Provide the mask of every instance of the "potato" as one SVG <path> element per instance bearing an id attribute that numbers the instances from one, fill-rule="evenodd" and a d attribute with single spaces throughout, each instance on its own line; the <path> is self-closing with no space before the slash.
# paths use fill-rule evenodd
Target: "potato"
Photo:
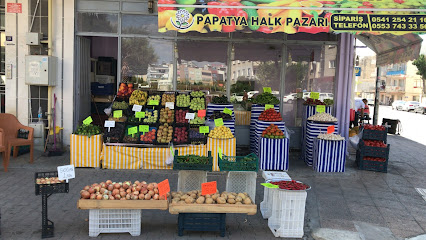
<path id="1" fill-rule="evenodd" d="M 248 197 L 244 199 L 243 203 L 246 204 L 251 204 L 252 202 L 250 198 Z"/>
<path id="2" fill-rule="evenodd" d="M 178 191 L 177 194 L 182 195 L 183 195 L 183 192 L 182 191 Z"/>
<path id="3" fill-rule="evenodd" d="M 191 197 L 189 197 L 185 199 L 185 202 L 188 204 L 192 204 L 194 201 L 195 200 Z"/>
<path id="4" fill-rule="evenodd" d="M 206 198 L 205 203 L 208 204 L 213 204 L 214 202 L 215 201 L 211 198 Z"/>
<path id="5" fill-rule="evenodd" d="M 175 200 L 180 201 L 182 199 L 180 197 L 176 197 L 171 200 Z"/>
<path id="6" fill-rule="evenodd" d="M 213 193 L 212 198 L 215 202 L 219 196 L 217 193 L 215 194 L 214 195 Z"/>
<path id="7" fill-rule="evenodd" d="M 242 203 L 241 202 L 237 202 L 234 204 L 238 205 L 242 205 Z"/>
<path id="8" fill-rule="evenodd" d="M 180 202 L 180 198 L 178 201 L 178 199 L 174 199 L 173 198 L 172 203 L 179 203 Z"/>
<path id="9" fill-rule="evenodd" d="M 194 193 L 193 192 L 190 196 L 191 198 L 196 199 L 197 197 L 198 196 Z"/>
<path id="10" fill-rule="evenodd" d="M 176 197 L 174 196 L 178 193 L 175 192 L 171 192 L 171 196 L 174 197 Z"/>
<path id="11" fill-rule="evenodd" d="M 211 195 L 210 194 L 206 194 L 205 197 L 207 198 L 211 198 Z"/>
<path id="12" fill-rule="evenodd" d="M 237 196 L 237 193 L 231 192 L 230 194 L 235 195 L 233 196 Z"/>
<path id="13" fill-rule="evenodd" d="M 201 196 L 202 197 L 199 197 L 196 201 L 197 204 L 203 204 L 205 200 L 205 197 Z"/>
<path id="14" fill-rule="evenodd" d="M 220 204 L 226 204 L 226 199 L 222 197 L 218 197 L 217 199 L 217 203 Z"/>
<path id="15" fill-rule="evenodd" d="M 186 202 L 181 200 L 182 201 L 177 202 L 180 204 L 186 204 Z"/>
<path id="16" fill-rule="evenodd" d="M 219 196 L 225 199 L 226 201 L 228 199 L 228 195 L 224 193 L 223 193 Z"/>
<path id="17" fill-rule="evenodd" d="M 186 195 L 184 195 L 180 197 L 182 200 L 187 200 L 185 199 L 189 198 L 189 196 L 185 194 Z"/>
<path id="18" fill-rule="evenodd" d="M 241 202 L 244 200 L 239 196 L 238 196 L 235 198 L 236 202 Z"/>
<path id="19" fill-rule="evenodd" d="M 244 200 L 247 196 L 246 195 L 242 193 L 238 193 L 238 196 L 242 198 Z"/>
<path id="20" fill-rule="evenodd" d="M 234 199 L 237 197 L 232 194 L 228 194 L 228 199 Z"/>
<path id="21" fill-rule="evenodd" d="M 236 203 L 235 199 L 231 198 L 228 198 L 227 202 L 231 204 L 235 204 Z"/>

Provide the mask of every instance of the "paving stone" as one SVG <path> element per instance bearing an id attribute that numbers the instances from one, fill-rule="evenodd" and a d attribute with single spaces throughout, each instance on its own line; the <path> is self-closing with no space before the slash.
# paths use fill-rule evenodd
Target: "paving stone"
<path id="1" fill-rule="evenodd" d="M 325 228 L 318 228 L 320 229 L 315 229 L 312 233 L 312 237 L 316 240 L 333 240 L 337 239 L 354 240 L 361 240 L 361 239 L 358 233 L 356 232 L 342 230 L 338 230 Z"/>
<path id="2" fill-rule="evenodd" d="M 355 226 L 361 238 L 361 239 L 366 240 L 398 240 L 388 228 L 382 227 L 375 225 L 363 222 L 354 222 Z"/>

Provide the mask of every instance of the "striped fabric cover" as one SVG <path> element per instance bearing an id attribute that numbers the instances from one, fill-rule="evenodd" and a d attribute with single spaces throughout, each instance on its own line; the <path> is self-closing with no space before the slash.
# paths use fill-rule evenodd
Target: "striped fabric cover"
<path id="1" fill-rule="evenodd" d="M 327 133 L 327 128 L 332 125 L 334 125 L 335 129 L 334 133 L 338 133 L 338 124 L 337 122 L 331 123 L 325 123 L 309 121 L 308 119 L 307 123 L 307 127 L 306 132 L 304 139 L 303 151 L 304 157 L 303 159 L 308 166 L 312 166 L 313 160 L 313 142 L 316 137 L 321 133 Z"/>
<path id="2" fill-rule="evenodd" d="M 346 148 L 347 144 L 345 140 L 339 141 L 334 141 L 319 139 L 314 139 L 313 160 L 313 169 L 318 172 L 345 172 Z"/>
<path id="3" fill-rule="evenodd" d="M 219 171 L 218 160 L 218 158 L 219 146 L 222 150 L 222 154 L 228 156 L 236 156 L 236 138 L 228 139 L 214 139 L 209 137 L 207 143 L 207 152 L 210 150 L 213 158 L 213 171 Z"/>
<path id="4" fill-rule="evenodd" d="M 72 134 L 71 133 L 70 140 L 70 163 L 76 167 L 100 167 L 101 154 L 103 142 L 102 138 L 102 134 L 96 135 L 90 137 Z"/>
<path id="5" fill-rule="evenodd" d="M 287 171 L 289 167 L 289 138 L 279 139 L 270 139 L 261 137 L 259 145 L 259 153 L 260 169 L 265 170 L 276 170 Z"/>
<path id="6" fill-rule="evenodd" d="M 254 139 L 255 135 L 255 125 L 261 113 L 265 110 L 265 106 L 263 105 L 253 104 L 251 110 L 250 130 L 250 149 L 253 153 L 254 150 L 256 150 L 257 146 Z M 274 109 L 277 111 L 279 111 L 279 105 L 274 105 Z"/>
<path id="7" fill-rule="evenodd" d="M 208 117 L 214 113 L 214 111 L 221 111 L 221 112 L 226 108 L 227 108 L 233 111 L 232 117 L 235 121 L 235 117 L 234 108 L 232 104 L 228 104 L 224 105 L 218 104 L 209 103 L 207 106 L 207 112 L 206 110 L 207 117 Z"/>
<path id="8" fill-rule="evenodd" d="M 252 142 L 253 146 L 251 149 L 252 152 L 256 154 L 259 154 L 259 140 L 262 133 L 267 127 L 272 124 L 277 125 L 279 129 L 283 131 L 285 134 L 285 122 L 269 122 L 261 121 L 257 120 L 255 124 L 254 136 L 249 140 Z"/>
<path id="9" fill-rule="evenodd" d="M 251 121 L 251 112 L 249 111 L 235 111 L 235 125 L 244 125 L 249 126 Z"/>

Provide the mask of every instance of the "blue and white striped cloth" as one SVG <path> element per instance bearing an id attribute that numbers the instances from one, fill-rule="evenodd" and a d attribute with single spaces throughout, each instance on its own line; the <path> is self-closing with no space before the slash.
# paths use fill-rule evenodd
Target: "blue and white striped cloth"
<path id="1" fill-rule="evenodd" d="M 223 120 L 224 126 L 225 126 L 229 128 L 230 128 L 231 132 L 235 135 L 235 120 Z M 214 120 L 207 120 L 205 123 L 206 126 L 209 126 L 210 131 L 214 129 L 215 127 L 215 125 Z"/>
<path id="2" fill-rule="evenodd" d="M 261 136 L 259 146 L 259 153 L 260 169 L 265 170 L 276 170 L 287 171 L 289 167 L 289 138 L 277 139 L 262 138 Z"/>
<path id="3" fill-rule="evenodd" d="M 232 104 L 214 104 L 210 103 L 207 105 L 207 109 L 206 113 L 207 117 L 209 117 L 215 112 L 213 111 L 218 111 L 223 112 L 224 109 L 227 108 L 231 110 L 232 110 L 232 119 L 236 120 L 235 119 L 235 117 L 234 108 Z"/>
<path id="4" fill-rule="evenodd" d="M 345 172 L 346 148 L 347 144 L 345 140 L 337 141 L 318 139 L 314 139 L 313 160 L 313 169 L 318 172 Z"/>
<path id="5" fill-rule="evenodd" d="M 255 136 L 255 126 L 261 113 L 265 110 L 265 105 L 253 104 L 251 110 L 251 115 L 250 134 L 250 149 L 254 154 L 254 150 L 257 150 L 258 143 L 257 145 L 254 138 Z M 277 111 L 279 111 L 279 105 L 274 105 L 274 109 Z"/>
<path id="6" fill-rule="evenodd" d="M 286 133 L 285 124 L 285 122 L 271 122 L 261 121 L 257 120 L 255 124 L 255 128 L 253 137 L 250 140 L 252 144 L 253 142 L 253 146 L 250 151 L 258 155 L 259 153 L 259 140 L 262 134 L 262 132 L 272 124 L 276 125 L 279 129 L 285 133 Z"/>
<path id="7" fill-rule="evenodd" d="M 313 143 L 317 136 L 321 133 L 327 133 L 327 128 L 330 126 L 334 125 L 335 129 L 334 133 L 338 133 L 338 123 L 336 122 L 327 123 L 321 122 L 316 122 L 308 120 L 306 126 L 306 133 L 304 137 L 304 143 L 303 141 L 302 151 L 303 159 L 308 166 L 312 166 L 313 162 L 313 147 L 314 147 Z"/>

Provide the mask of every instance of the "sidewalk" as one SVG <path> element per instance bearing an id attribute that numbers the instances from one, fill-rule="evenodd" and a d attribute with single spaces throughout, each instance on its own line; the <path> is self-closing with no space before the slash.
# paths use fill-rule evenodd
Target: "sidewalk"
<path id="1" fill-rule="evenodd" d="M 371 236 L 370 226 L 376 227 L 387 236 L 393 236 L 395 240 L 426 234 L 426 202 L 414 188 L 426 188 L 426 150 L 425 146 L 399 136 L 388 135 L 388 141 L 391 145 L 390 162 L 387 174 L 357 170 L 353 159 L 347 160 L 345 173 L 317 173 L 300 161 L 296 152 L 291 154 L 289 175 L 294 179 L 308 183 L 313 187 L 308 193 L 305 220 L 305 239 L 313 239 L 311 233 L 319 228 L 326 228 L 352 231 L 357 235 L 361 234 L 366 239 L 385 239 L 377 235 Z M 5 173 L 0 167 L 0 191 L 3 195 L 0 199 L 1 213 L 1 239 L 41 239 L 41 196 L 34 196 L 34 172 L 55 170 L 56 166 L 69 164 L 69 154 L 59 157 L 41 157 L 41 152 L 36 152 L 34 164 L 29 164 L 29 154 L 10 160 L 9 172 Z M 109 170 L 86 168 L 77 168 L 76 177 L 70 184 L 70 193 L 53 195 L 48 199 L 49 219 L 55 223 L 55 239 L 94 239 L 88 237 L 88 210 L 78 210 L 76 206 L 80 190 L 86 185 L 110 179 L 114 181 L 136 180 L 161 181 L 168 177 L 172 190 L 177 188 L 177 171 L 163 170 Z M 142 229 L 140 239 L 275 239 L 259 211 L 253 216 L 234 214 L 227 214 L 226 238 L 221 238 L 218 233 L 187 232 L 182 238 L 177 236 L 177 215 L 172 215 L 165 211 L 146 210 L 142 212 Z M 213 172 L 208 175 L 208 181 L 218 181 L 219 190 L 225 190 L 225 174 Z M 100 234 L 98 239 L 136 239 L 128 234 Z M 257 184 L 256 205 L 263 200 L 263 187 Z M 258 174 L 257 182 L 261 183 L 264 179 Z"/>

